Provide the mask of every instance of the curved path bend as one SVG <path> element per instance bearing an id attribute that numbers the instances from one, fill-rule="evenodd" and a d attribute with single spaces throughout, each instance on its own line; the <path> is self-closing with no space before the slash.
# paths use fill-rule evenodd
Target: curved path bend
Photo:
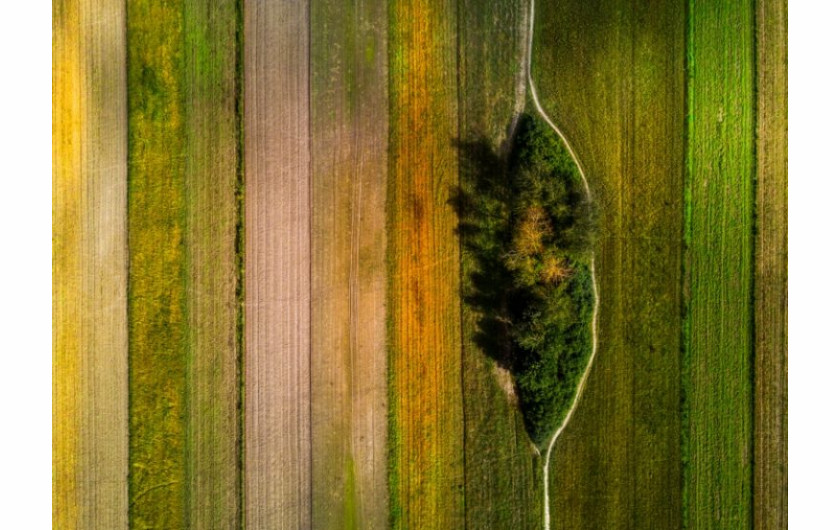
<path id="1" fill-rule="evenodd" d="M 594 302 L 591 326 L 592 340 L 592 350 L 586 368 L 577 386 L 574 399 L 568 412 L 562 423 L 552 436 L 544 456 L 543 471 L 544 511 L 544 530 L 550 530 L 549 479 L 550 458 L 552 450 L 557 440 L 567 426 L 578 406 L 585 385 L 593 365 L 598 345 L 597 324 L 600 301 L 596 278 L 595 259 L 595 253 L 593 249 L 590 256 L 590 268 L 594 297 Z M 573 160 L 580 174 L 584 188 L 587 202 L 592 202 L 592 195 L 589 184 L 577 155 L 566 137 L 556 125 L 550 119 L 541 106 L 531 72 L 534 24 L 535 0 L 530 0 L 527 53 L 525 59 L 529 92 L 535 107 L 540 116 L 554 131 L 560 138 Z"/>

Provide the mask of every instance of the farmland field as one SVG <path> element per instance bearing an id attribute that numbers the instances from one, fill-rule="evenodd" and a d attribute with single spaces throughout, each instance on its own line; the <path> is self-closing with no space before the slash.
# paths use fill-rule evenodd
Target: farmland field
<path id="1" fill-rule="evenodd" d="M 339 3 L 318 0 L 311 5 L 311 70 L 310 74 L 312 161 L 312 231 L 312 454 L 312 527 L 317 528 L 384 528 L 388 525 L 387 438 L 387 363 L 385 310 L 386 264 L 385 212 L 388 134 L 387 79 L 387 6 L 381 2 Z"/>
<path id="2" fill-rule="evenodd" d="M 601 305 L 599 320 L 599 351 L 575 416 L 557 443 L 551 460 L 552 523 L 555 528 L 674 528 L 680 525 L 680 294 L 684 109 L 683 40 L 685 14 L 682 5 L 669 2 L 608 2 L 553 5 L 537 1 L 533 76 L 544 110 L 565 134 L 578 154 L 600 211 L 601 232 L 596 257 Z"/>
<path id="3" fill-rule="evenodd" d="M 231 529 L 412 528 L 787 528 L 787 1 L 781 0 L 694 1 L 397 0 L 222 0 L 53 0 L 53 508 L 54 528 L 226 528 Z M 546 465 L 547 439 L 559 432 Z"/>
<path id="4" fill-rule="evenodd" d="M 126 292 L 126 162 L 125 47 L 125 9 L 121 2 L 89 2 L 62 1 L 54 3 L 54 28 L 57 45 L 54 51 L 54 135 L 61 140 L 54 143 L 53 204 L 54 242 L 53 338 L 54 348 L 54 440 L 53 525 L 57 528 L 125 527 L 127 516 L 127 485 L 124 468 L 128 457 L 128 410 Z"/>
<path id="5" fill-rule="evenodd" d="M 461 304 L 464 410 L 465 524 L 466 528 L 536 528 L 540 525 L 541 501 L 538 463 L 516 402 L 511 375 L 480 348 L 479 327 L 480 314 L 468 304 Z M 492 163 L 502 163 L 509 149 L 514 125 L 525 106 L 526 98 L 525 46 L 526 42 L 527 4 L 508 0 L 498 0 L 485 3 L 462 2 L 460 25 L 460 134 L 459 187 L 467 196 L 479 192 L 474 174 Z M 479 266 L 461 244 L 461 293 L 469 295 L 472 276 Z"/>
<path id="6" fill-rule="evenodd" d="M 455 529 L 464 527 L 464 467 L 460 305 L 459 292 L 459 246 L 455 232 L 457 217 L 447 200 L 458 183 L 458 155 L 452 140 L 458 138 L 457 11 L 454 0 L 422 0 L 410 3 L 390 3 L 389 68 L 390 124 L 387 212 L 388 216 L 389 296 L 390 474 L 392 525 L 396 528 L 434 527 Z"/>
<path id="7" fill-rule="evenodd" d="M 755 111 L 753 3 L 745 1 L 717 5 L 689 2 L 688 63 L 688 148 L 686 162 L 686 227 L 685 286 L 686 290 L 685 349 L 683 358 L 685 406 L 684 459 L 684 524 L 690 528 L 748 528 L 752 526 L 753 404 L 753 325 L 752 318 L 754 181 L 755 175 Z"/>
<path id="8" fill-rule="evenodd" d="M 755 308 L 754 489 L 754 528 L 787 528 L 787 220 L 787 2 L 783 0 L 757 0 L 756 5 L 757 86 L 756 161 Z"/>
<path id="9" fill-rule="evenodd" d="M 235 109 L 236 41 L 235 3 L 186 2 L 182 3 L 133 2 L 128 10 L 129 90 L 128 276 L 130 429 L 129 434 L 129 522 L 131 526 L 178 527 L 190 521 L 200 526 L 234 526 L 239 516 L 238 470 L 239 452 L 237 325 L 236 204 L 238 127 Z"/>
<path id="10" fill-rule="evenodd" d="M 310 126 L 308 85 L 309 67 L 308 39 L 299 38 L 308 18 L 307 5 L 298 3 L 247 1 L 245 6 L 244 95 L 245 229 L 245 319 L 244 404 L 245 426 L 244 461 L 245 484 L 244 499 L 245 523 L 253 528 L 294 529 L 311 525 L 311 443 L 310 278 L 311 256 L 310 223 Z"/>

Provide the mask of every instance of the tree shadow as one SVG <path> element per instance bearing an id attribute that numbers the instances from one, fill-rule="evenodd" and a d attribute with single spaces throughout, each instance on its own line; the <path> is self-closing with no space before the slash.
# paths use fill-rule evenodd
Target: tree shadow
<path id="1" fill-rule="evenodd" d="M 512 198 L 511 173 L 507 149 L 496 150 L 489 138 L 482 138 L 475 140 L 454 142 L 459 154 L 460 185 L 452 188 L 450 202 L 458 216 L 457 234 L 463 250 L 462 259 L 463 274 L 462 299 L 476 314 L 476 326 L 472 334 L 472 340 L 487 356 L 509 371 L 513 369 L 513 349 L 510 334 L 511 319 L 508 310 L 509 296 L 513 289 L 513 281 L 503 262 L 505 249 L 511 236 L 511 202 Z"/>

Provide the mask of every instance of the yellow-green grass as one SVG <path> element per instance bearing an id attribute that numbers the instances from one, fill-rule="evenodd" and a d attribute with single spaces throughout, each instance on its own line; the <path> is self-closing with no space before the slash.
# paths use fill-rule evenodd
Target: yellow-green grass
<path id="1" fill-rule="evenodd" d="M 757 0 L 756 5 L 757 134 L 755 269 L 755 315 L 754 482 L 754 527 L 760 529 L 784 529 L 788 527 L 787 512 L 787 0 Z"/>
<path id="2" fill-rule="evenodd" d="M 455 142 L 458 136 L 457 31 L 457 4 L 448 0 L 423 0 L 389 3 L 389 80 L 390 112 L 388 186 L 389 323 L 390 451 L 391 523 L 394 528 L 462 528 L 464 524 L 464 467 L 460 305 L 459 294 L 459 248 L 456 232 L 457 216 L 448 201 L 458 182 L 458 160 Z"/>
<path id="3" fill-rule="evenodd" d="M 236 30 L 238 19 L 235 2 L 131 2 L 128 7 L 129 184 L 128 189 L 130 437 L 129 442 L 129 523 L 139 528 L 234 527 L 238 520 L 238 416 L 236 286 L 237 168 L 238 134 L 236 115 Z"/>
<path id="4" fill-rule="evenodd" d="M 526 432 L 514 394 L 512 377 L 478 344 L 480 314 L 468 304 L 462 304 L 462 331 L 464 412 L 465 520 L 467 528 L 537 528 L 541 523 L 542 501 L 539 477 L 539 463 Z M 472 195 L 477 191 L 469 175 L 486 163 L 504 164 L 512 124 L 525 103 L 525 73 L 523 61 L 527 26 L 527 2 L 495 0 L 483 3 L 461 2 L 459 23 L 460 97 L 460 187 L 463 194 Z M 461 292 L 469 297 L 472 276 L 479 266 L 462 245 L 461 250 Z"/>
<path id="5" fill-rule="evenodd" d="M 188 352 L 186 227 L 184 108 L 181 72 L 184 64 L 182 3 L 173 2 L 133 2 L 128 7 L 129 184 L 128 189 L 129 269 L 129 384 L 130 388 L 129 519 L 132 528 L 186 528 L 187 448 L 186 440 Z"/>
<path id="6" fill-rule="evenodd" d="M 388 524 L 387 439 L 387 354 L 385 342 L 385 297 L 386 265 L 385 204 L 387 172 L 388 113 L 387 98 L 387 4 L 378 1 L 340 2 L 317 0 L 310 4 L 310 94 L 312 166 L 311 229 L 312 272 L 311 335 L 312 528 L 386 528 Z"/>
<path id="7" fill-rule="evenodd" d="M 54 229 L 54 483 L 53 523 L 55 528 L 123 528 L 127 526 L 127 389 L 126 366 L 127 361 L 125 220 L 126 210 L 125 13 L 123 2 L 82 2 L 60 1 L 54 3 L 54 137 L 53 214 Z"/>
<path id="8" fill-rule="evenodd" d="M 601 232 L 596 250 L 597 279 L 600 296 L 597 356 L 576 412 L 553 449 L 550 474 L 551 518 L 553 528 L 674 528 L 680 526 L 680 308 L 682 251 L 684 147 L 684 57 L 685 9 L 680 2 L 572 2 L 557 4 L 539 0 L 536 4 L 532 75 L 543 107 L 568 138 L 581 161 L 599 211 Z"/>
<path id="9" fill-rule="evenodd" d="M 690 1 L 688 16 L 688 134 L 686 187 L 685 270 L 686 310 L 683 370 L 685 428 L 684 437 L 684 525 L 689 528 L 749 528 L 752 524 L 752 439 L 753 433 L 752 322 L 753 212 L 755 167 L 754 56 L 754 2 L 704 3 Z"/>

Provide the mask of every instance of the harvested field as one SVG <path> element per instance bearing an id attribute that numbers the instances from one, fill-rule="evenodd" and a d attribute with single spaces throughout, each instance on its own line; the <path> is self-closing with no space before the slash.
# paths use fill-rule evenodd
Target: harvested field
<path id="1" fill-rule="evenodd" d="M 460 271 L 456 213 L 448 202 L 458 182 L 458 155 L 453 141 L 458 137 L 457 26 L 457 4 L 448 0 L 422 0 L 410 3 L 390 3 L 389 64 L 390 124 L 388 181 L 389 271 L 389 304 L 390 466 L 392 525 L 397 528 L 423 527 L 456 529 L 464 527 L 464 449 L 459 282 Z"/>
<path id="2" fill-rule="evenodd" d="M 686 290 L 685 351 L 683 358 L 685 432 L 684 437 L 684 524 L 690 528 L 748 528 L 752 526 L 753 394 L 753 218 L 755 165 L 754 58 L 754 4 L 748 0 L 717 5 L 689 2 L 688 63 L 688 140 L 686 190 L 686 236 L 685 285 Z"/>
<path id="3" fill-rule="evenodd" d="M 787 0 L 757 0 L 756 5 L 757 100 L 756 171 L 755 311 L 754 484 L 754 527 L 761 529 L 784 529 L 788 527 L 787 510 Z"/>
<path id="4" fill-rule="evenodd" d="M 579 156 L 600 211 L 601 234 L 596 254 L 600 300 L 598 353 L 575 415 L 557 442 L 551 458 L 551 519 L 554 528 L 674 528 L 680 525 L 680 293 L 683 160 L 683 110 L 684 106 L 683 43 L 685 12 L 680 4 L 657 2 L 642 4 L 632 2 L 563 4 L 555 5 L 537 0 L 532 73 L 544 110 L 566 135 Z"/>
<path id="5" fill-rule="evenodd" d="M 85 2 L 59 1 L 54 3 L 54 66 L 53 83 L 54 135 L 61 140 L 54 143 L 53 205 L 54 239 L 54 278 L 53 305 L 54 331 L 53 524 L 55 528 L 125 528 L 127 524 L 127 481 L 128 419 L 126 293 L 126 118 L 125 95 L 125 9 L 121 2 Z"/>
<path id="6" fill-rule="evenodd" d="M 387 436 L 387 364 L 385 311 L 386 261 L 385 205 L 387 176 L 388 103 L 387 84 L 387 5 L 380 2 L 337 3 L 321 0 L 311 3 L 311 58 L 310 62 L 312 189 L 311 259 L 312 263 L 311 336 L 312 522 L 312 528 L 384 528 L 388 527 Z"/>
<path id="7" fill-rule="evenodd" d="M 245 216 L 245 454 L 245 523 L 252 529 L 297 529 L 311 526 L 310 319 L 310 278 L 311 256 L 310 233 L 310 149 L 308 4 L 301 3 L 245 1 L 244 97 Z"/>

